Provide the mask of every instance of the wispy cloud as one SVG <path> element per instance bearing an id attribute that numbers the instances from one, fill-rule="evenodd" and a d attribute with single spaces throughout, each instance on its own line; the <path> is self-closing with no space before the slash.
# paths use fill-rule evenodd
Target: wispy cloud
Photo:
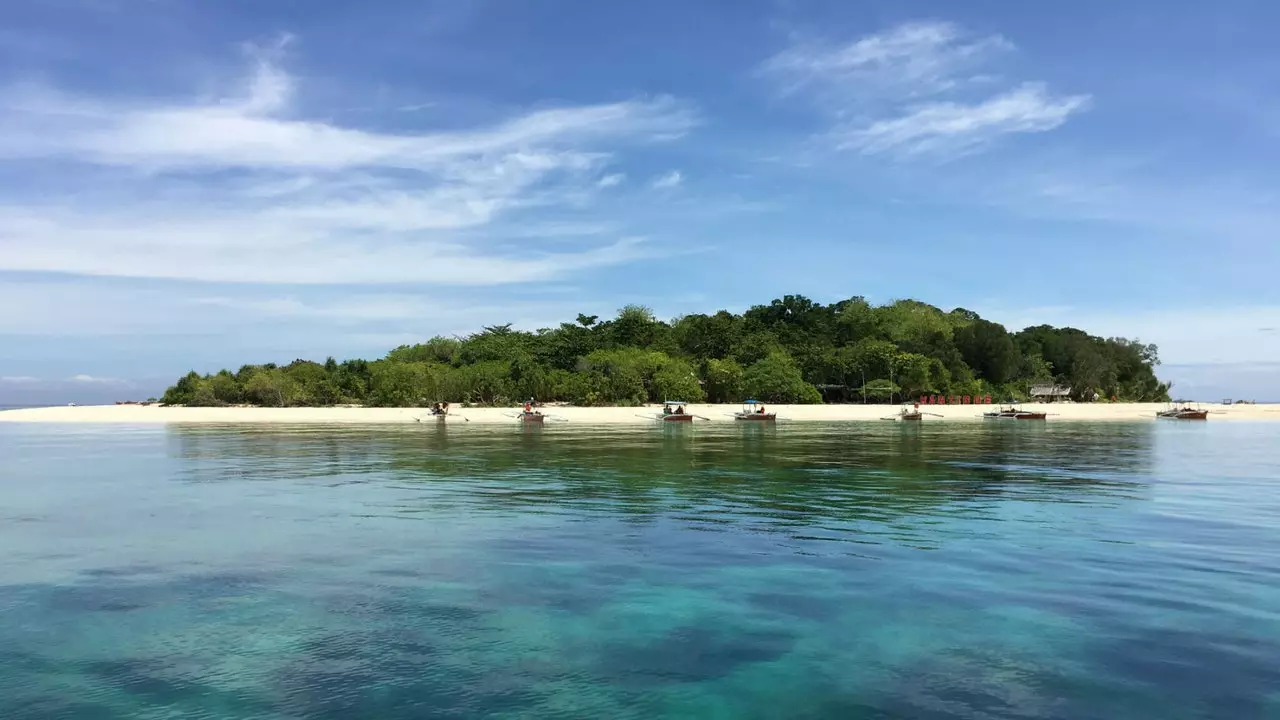
<path id="1" fill-rule="evenodd" d="M 127 384 L 123 380 L 112 378 L 92 376 L 87 374 L 77 374 L 66 379 L 70 382 L 85 384 Z"/>
<path id="2" fill-rule="evenodd" d="M 963 83 L 982 78 L 961 76 L 963 72 L 999 53 L 1012 50 L 1014 46 L 1000 35 L 970 40 L 956 25 L 942 22 L 911 22 L 843 44 L 801 41 L 765 62 L 762 69 L 780 81 L 786 93 L 809 88 L 840 104 L 876 92 L 894 97 L 932 94 L 952 89 Z"/>
<path id="3" fill-rule="evenodd" d="M 988 68 L 998 55 L 1015 50 L 1011 42 L 999 35 L 974 38 L 954 24 L 939 22 L 912 22 L 844 44 L 799 42 L 766 62 L 760 70 L 778 83 L 785 97 L 805 92 L 832 115 L 834 123 L 825 138 L 837 148 L 868 154 L 892 153 L 910 156 L 923 154 L 950 155 L 971 152 L 1006 134 L 1044 132 L 1060 126 L 1072 115 L 1088 107 L 1088 95 L 1054 96 L 1043 83 L 1025 82 L 1013 86 Z"/>
<path id="4" fill-rule="evenodd" d="M 613 173 L 603 177 L 597 182 L 598 187 L 605 188 L 619 186 L 625 179 L 625 174 L 619 173 Z"/>
<path id="5" fill-rule="evenodd" d="M 38 337 L 148 337 L 148 343 L 156 343 L 159 336 L 185 337 L 194 335 L 243 338 L 292 332 L 333 339 L 335 333 L 416 331 L 422 338 L 439 332 L 471 332 L 486 324 L 513 322 L 524 328 L 541 321 L 554 324 L 594 306 L 581 289 L 565 293 L 540 293 L 530 290 L 490 288 L 454 290 L 448 293 L 403 289 L 396 291 L 294 287 L 276 288 L 162 284 L 144 288 L 131 283 L 86 279 L 56 281 L 0 282 L 0 335 Z M 0 372 L 29 373 L 31 369 L 0 367 Z"/>
<path id="6" fill-rule="evenodd" d="M 13 384 L 32 384 L 39 383 L 41 379 L 31 376 L 0 376 L 0 383 Z"/>
<path id="7" fill-rule="evenodd" d="M 68 186 L 60 198 L 44 195 L 0 206 L 0 269 L 232 282 L 333 283 L 431 282 L 456 285 L 513 283 L 547 279 L 584 269 L 629 261 L 647 254 L 634 239 L 614 238 L 550 252 L 528 247 L 500 247 L 457 231 L 492 226 L 536 208 L 584 208 L 616 153 L 632 143 L 661 141 L 686 134 L 698 120 L 687 106 L 669 97 L 645 98 L 608 104 L 542 108 L 473 129 L 394 134 L 306 118 L 295 80 L 278 65 L 281 47 L 253 53 L 253 71 L 237 90 L 220 99 L 162 103 L 72 96 L 46 89 L 16 88 L 0 91 L 0 161 L 71 163 L 112 180 L 90 188 Z"/>
<path id="8" fill-rule="evenodd" d="M 654 189 L 671 189 L 679 186 L 683 181 L 683 175 L 679 170 L 674 170 L 670 172 L 654 179 L 651 185 Z"/>
<path id="9" fill-rule="evenodd" d="M 876 121 L 867 127 L 850 130 L 840 146 L 868 153 L 895 151 L 912 154 L 940 151 L 961 152 L 987 144 L 1000 135 L 1011 133 L 1042 132 L 1056 128 L 1066 121 L 1071 114 L 1087 106 L 1088 98 L 1084 96 L 1052 98 L 1041 84 L 1028 83 L 1011 91 L 971 105 L 951 102 L 930 103 L 919 107 L 900 117 Z"/>

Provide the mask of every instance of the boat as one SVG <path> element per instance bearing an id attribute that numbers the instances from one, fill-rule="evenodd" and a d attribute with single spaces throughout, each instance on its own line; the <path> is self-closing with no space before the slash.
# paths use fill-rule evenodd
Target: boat
<path id="1" fill-rule="evenodd" d="M 940 418 L 945 416 L 935 413 L 921 411 L 918 403 L 911 405 L 903 405 L 900 411 L 897 415 L 882 418 L 882 420 L 908 422 L 921 422 L 924 415 L 929 415 Z"/>
<path id="2" fill-rule="evenodd" d="M 1207 420 L 1209 411 L 1192 406 L 1190 403 L 1183 401 L 1174 402 L 1171 407 L 1165 410 L 1157 412 L 1157 417 L 1163 419 L 1186 420 Z"/>
<path id="3" fill-rule="evenodd" d="M 776 413 L 767 412 L 765 406 L 758 401 L 753 399 L 749 399 L 743 402 L 743 410 L 734 414 L 735 419 L 739 421 L 770 422 L 775 421 L 777 417 Z"/>
<path id="4" fill-rule="evenodd" d="M 543 423 L 546 417 L 541 412 L 535 411 L 523 411 L 515 416 L 517 420 L 523 423 Z"/>
<path id="5" fill-rule="evenodd" d="M 664 401 L 663 406 L 662 414 L 655 417 L 662 422 L 692 423 L 695 416 L 688 412 L 685 401 Z"/>
<path id="6" fill-rule="evenodd" d="M 998 411 L 988 412 L 983 414 L 983 419 L 1006 420 L 1027 420 L 1031 421 L 1047 419 L 1047 413 L 1043 412 L 1039 412 L 1027 411 L 1013 405 L 1006 407 L 1001 407 Z"/>

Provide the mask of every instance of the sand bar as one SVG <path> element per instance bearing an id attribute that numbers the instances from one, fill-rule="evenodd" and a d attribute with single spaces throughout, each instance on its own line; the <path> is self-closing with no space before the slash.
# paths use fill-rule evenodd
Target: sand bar
<path id="1" fill-rule="evenodd" d="M 228 424 L 253 423 L 298 424 L 392 424 L 436 421 L 426 409 L 346 407 L 312 408 L 265 408 L 243 407 L 199 408 L 126 405 L 74 406 L 0 411 L 0 422 L 156 424 Z M 1075 421 L 1156 421 L 1156 412 L 1167 407 L 1163 404 L 1054 404 L 1025 404 L 1022 409 L 1049 412 L 1048 422 Z M 898 412 L 900 405 L 769 405 L 769 411 L 778 413 L 780 422 L 879 421 Z M 610 425 L 655 423 L 653 416 L 661 406 L 607 408 L 545 407 L 542 412 L 566 422 L 549 424 Z M 1200 407 L 1210 410 L 1209 421 L 1280 421 L 1280 404 L 1236 405 L 1229 406 L 1205 404 Z M 477 424 L 514 424 L 516 408 L 456 408 L 449 422 Z M 993 410 L 996 406 L 974 405 L 924 406 L 920 409 L 943 417 L 925 416 L 925 422 L 981 422 L 981 412 Z M 737 405 L 699 405 L 691 405 L 688 411 L 717 423 L 733 423 L 732 413 L 742 409 Z"/>

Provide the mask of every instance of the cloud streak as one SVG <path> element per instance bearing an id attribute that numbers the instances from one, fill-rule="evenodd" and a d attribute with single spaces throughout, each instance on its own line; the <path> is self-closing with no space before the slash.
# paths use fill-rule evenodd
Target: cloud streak
<path id="1" fill-rule="evenodd" d="M 683 181 L 683 175 L 679 170 L 674 170 L 653 180 L 651 186 L 655 189 L 662 190 L 675 188 L 681 185 Z"/>
<path id="2" fill-rule="evenodd" d="M 907 156 L 932 155 L 950 156 L 973 152 L 1006 135 L 1047 132 L 1058 127 L 1090 104 L 1089 95 L 1054 96 L 1042 82 L 1024 82 L 1012 87 L 998 75 L 982 71 L 1000 55 L 1015 50 L 1013 43 L 998 35 L 974 39 L 956 25 L 942 22 L 913 22 L 843 44 L 799 42 L 765 62 L 760 72 L 777 83 L 785 98 L 806 94 L 833 117 L 833 125 L 823 138 L 838 150 Z"/>
<path id="3" fill-rule="evenodd" d="M 92 376 L 87 374 L 77 374 L 67 378 L 67 382 L 71 382 L 83 384 L 115 385 L 120 384 L 127 384 L 123 381 L 118 379 L 112 378 Z"/>
<path id="4" fill-rule="evenodd" d="M 900 117 L 877 121 L 864 128 L 852 130 L 840 145 L 842 149 L 855 149 L 868 154 L 898 151 L 910 155 L 944 151 L 961 152 L 985 145 L 1004 134 L 1043 132 L 1059 127 L 1074 113 L 1088 106 L 1088 96 L 1051 97 L 1042 84 L 1028 83 L 1016 89 L 974 104 L 948 102 L 932 103 L 921 106 Z"/>
<path id="5" fill-rule="evenodd" d="M 309 119 L 302 114 L 295 80 L 275 62 L 280 49 L 255 55 L 253 71 L 237 90 L 218 100 L 154 103 L 69 96 L 52 90 L 25 88 L 0 92 L 0 163 L 66 163 L 112 179 L 110 183 L 26 199 L 0 200 L 0 270 L 253 283 L 395 283 L 428 281 L 449 285 L 482 285 L 539 281 L 653 255 L 634 237 L 578 237 L 573 245 L 550 251 L 500 244 L 461 231 L 485 228 L 500 238 L 503 223 L 518 224 L 521 213 L 549 207 L 584 213 L 595 191 L 621 182 L 621 174 L 600 175 L 629 145 L 672 140 L 689 132 L 698 120 L 690 108 L 668 97 L 646 98 L 614 103 L 537 109 L 490 124 L 462 130 L 389 133 Z"/>

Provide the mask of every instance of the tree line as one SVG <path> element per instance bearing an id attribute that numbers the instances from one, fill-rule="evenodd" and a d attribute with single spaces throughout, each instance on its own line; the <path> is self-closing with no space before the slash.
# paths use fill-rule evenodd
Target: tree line
<path id="1" fill-rule="evenodd" d="M 875 307 L 859 296 L 825 306 L 802 296 L 789 295 L 741 313 L 690 314 L 664 323 L 645 306 L 624 306 L 612 320 L 580 314 L 575 321 L 531 332 L 497 324 L 465 337 L 434 337 L 424 343 L 397 347 L 381 359 L 250 365 L 206 375 L 190 372 L 164 393 L 162 403 L 201 406 L 249 404 L 274 407 L 349 404 L 411 408 L 438 401 L 503 406 L 531 398 L 588 406 L 632 405 L 676 399 L 691 402 L 736 402 L 748 397 L 775 403 L 895 402 L 928 394 L 1026 399 L 1033 385 L 1050 384 L 1069 387 L 1074 400 L 1168 401 L 1169 385 L 1156 378 L 1157 347 L 1122 338 L 1101 338 L 1077 329 L 1043 325 L 1012 332 L 963 308 L 947 312 L 921 302 L 906 299 Z"/>

